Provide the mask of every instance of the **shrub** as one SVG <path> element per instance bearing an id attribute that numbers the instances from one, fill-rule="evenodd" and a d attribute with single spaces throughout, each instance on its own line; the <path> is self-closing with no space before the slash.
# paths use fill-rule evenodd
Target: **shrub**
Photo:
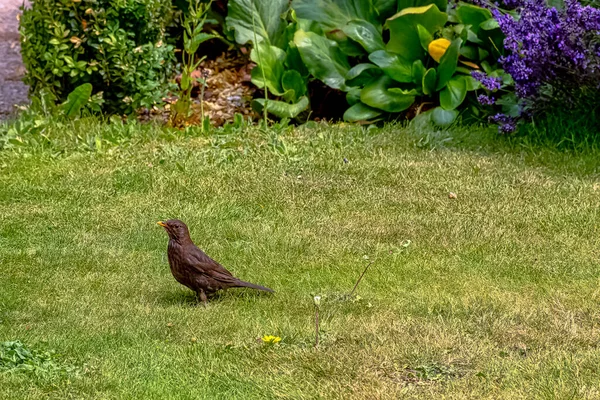
<path id="1" fill-rule="evenodd" d="M 343 119 L 354 121 L 394 118 L 410 110 L 417 114 L 426 106 L 433 109 L 425 115 L 439 125 L 449 125 L 459 116 L 459 109 L 477 118 L 481 117 L 480 106 L 476 99 L 482 84 L 471 75 L 471 71 L 485 71 L 485 75 L 503 81 L 511 79 L 497 67 L 497 59 L 501 55 L 503 35 L 488 9 L 468 4 L 450 5 L 447 0 L 397 1 L 353 0 L 293 0 L 288 11 L 289 2 L 284 0 L 272 2 L 265 0 L 230 0 L 228 20 L 238 42 L 256 41 L 251 57 L 257 66 L 252 73 L 252 81 L 259 87 L 265 87 L 281 100 L 257 100 L 270 112 L 281 117 L 294 117 L 309 107 L 309 102 L 305 95 L 308 79 L 318 80 L 331 88 L 345 92 L 349 106 Z"/>
<path id="2" fill-rule="evenodd" d="M 506 53 L 499 61 L 501 65 L 514 79 L 514 87 L 507 88 L 514 92 L 514 97 L 519 106 L 508 111 L 504 105 L 502 111 L 492 116 L 491 121 L 500 124 L 500 132 L 510 132 L 516 128 L 516 123 L 525 117 L 539 120 L 550 114 L 555 114 L 559 109 L 578 114 L 583 113 L 595 120 L 600 106 L 600 96 L 597 91 L 600 85 L 600 10 L 591 6 L 584 6 L 576 0 L 554 1 L 556 7 L 548 5 L 545 0 L 505 0 L 501 6 L 512 11 L 506 11 L 485 0 L 475 1 L 491 9 L 501 29 L 506 37 L 503 43 Z M 493 93 L 480 99 L 482 103 L 493 107 L 499 103 L 495 101 Z"/>
<path id="3" fill-rule="evenodd" d="M 172 15 L 170 2 L 161 0 L 34 0 L 30 8 L 24 9 L 20 24 L 22 57 L 27 71 L 24 81 L 30 86 L 30 95 L 38 96 L 43 89 L 50 90 L 59 101 L 65 101 L 69 93 L 84 83 L 92 84 L 95 98 L 103 97 L 103 110 L 109 112 L 129 113 L 140 107 L 149 107 L 161 101 L 165 93 L 167 80 L 170 76 L 173 62 L 173 48 L 163 41 L 164 31 Z"/>

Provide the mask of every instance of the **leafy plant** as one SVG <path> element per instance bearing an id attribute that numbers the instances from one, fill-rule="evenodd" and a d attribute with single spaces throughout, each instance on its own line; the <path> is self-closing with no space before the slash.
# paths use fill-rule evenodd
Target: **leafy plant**
<path id="1" fill-rule="evenodd" d="M 68 366 L 63 366 L 56 362 L 56 357 L 54 353 L 38 351 L 29 349 L 19 341 L 6 341 L 0 343 L 0 372 L 7 372 L 14 373 L 18 372 L 31 373 L 38 375 L 61 374 L 77 372 L 76 368 Z"/>
<path id="2" fill-rule="evenodd" d="M 27 71 L 24 80 L 30 87 L 30 94 L 37 97 L 43 89 L 49 91 L 62 103 L 75 88 L 85 83 L 92 84 L 95 98 L 105 100 L 97 103 L 106 112 L 129 113 L 140 107 L 149 107 L 160 102 L 167 89 L 166 83 L 172 69 L 173 47 L 165 44 L 163 32 L 171 17 L 171 4 L 160 0 L 123 0 L 119 1 L 99 0 L 94 2 L 61 0 L 39 0 L 31 3 L 31 8 L 23 8 L 23 14 L 20 20 L 21 52 Z"/>
<path id="3" fill-rule="evenodd" d="M 250 56 L 251 60 L 258 65 L 252 70 L 251 77 L 252 83 L 266 91 L 266 97 L 253 101 L 253 106 L 258 112 L 266 111 L 280 118 L 296 118 L 301 113 L 309 108 L 308 90 L 307 86 L 309 74 L 300 57 L 298 49 L 293 40 L 298 24 L 293 11 L 289 10 L 289 0 L 229 0 L 229 13 L 227 19 L 228 27 L 234 30 L 236 39 L 239 44 L 245 44 L 250 41 L 254 42 Z M 268 99 L 268 93 L 274 95 L 277 99 Z"/>
<path id="4" fill-rule="evenodd" d="M 66 129 L 68 123 L 76 121 L 83 115 L 91 115 L 100 111 L 99 107 L 102 103 L 102 99 L 92 95 L 92 86 L 88 82 L 77 87 L 67 96 L 67 100 L 61 104 L 57 104 L 57 100 L 53 93 L 46 89 L 42 89 L 38 96 L 31 97 L 31 104 L 23 108 L 19 118 L 12 124 L 0 127 L 0 149 L 23 146 L 42 147 L 51 141 L 46 132 L 50 128 L 60 127 Z"/>
<path id="5" fill-rule="evenodd" d="M 92 85 L 88 83 L 85 83 L 75 88 L 67 97 L 67 101 L 62 105 L 62 110 L 65 116 L 71 118 L 75 117 L 80 115 L 81 110 L 86 104 L 89 100 L 91 96 L 92 92 Z"/>
<path id="6" fill-rule="evenodd" d="M 520 107 L 506 107 L 506 99 L 497 99 L 493 97 L 485 99 L 489 105 L 502 106 L 502 112 L 492 116 L 492 120 L 500 125 L 500 132 L 509 132 L 515 129 L 517 120 L 524 116 L 543 117 L 552 109 L 568 109 L 577 114 L 588 113 L 593 120 L 600 106 L 600 97 L 597 93 L 600 77 L 600 9 L 589 6 L 582 6 L 577 0 L 566 0 L 561 7 L 550 6 L 543 0 L 516 0 L 509 4 L 515 11 L 509 12 L 487 3 L 482 3 L 492 9 L 497 21 L 496 24 L 506 36 L 503 44 L 506 49 L 506 55 L 500 58 L 500 63 L 514 79 L 513 105 L 520 99 Z"/>
<path id="7" fill-rule="evenodd" d="M 461 3 L 455 8 L 448 7 L 448 2 L 438 0 L 396 1 L 397 13 L 388 17 L 391 2 L 361 1 L 336 1 L 299 0 L 292 3 L 299 20 L 308 19 L 318 26 L 316 32 L 296 31 L 295 41 L 303 61 L 313 76 L 333 88 L 345 91 L 350 107 L 343 116 L 348 121 L 372 120 L 389 117 L 416 107 L 418 113 L 424 104 L 433 109 L 423 115 L 439 125 L 448 125 L 455 121 L 461 109 L 471 105 L 470 113 L 479 114 L 479 105 L 473 92 L 480 88 L 480 83 L 470 75 L 472 70 L 481 70 L 485 64 L 489 70 L 496 70 L 496 59 L 501 54 L 503 35 L 489 10 L 473 5 Z"/>
<path id="8" fill-rule="evenodd" d="M 182 17 L 182 24 L 184 28 L 184 46 L 182 54 L 182 69 L 179 94 L 178 99 L 173 107 L 171 115 L 171 123 L 175 126 L 182 126 L 189 117 L 191 102 L 191 97 L 194 79 L 201 85 L 201 121 L 204 121 L 203 98 L 204 88 L 206 84 L 204 77 L 194 78 L 193 73 L 205 58 L 203 55 L 200 59 L 196 59 L 196 53 L 200 45 L 206 41 L 218 37 L 217 35 L 202 32 L 212 1 L 203 4 L 200 0 L 190 0 L 187 12 Z"/>

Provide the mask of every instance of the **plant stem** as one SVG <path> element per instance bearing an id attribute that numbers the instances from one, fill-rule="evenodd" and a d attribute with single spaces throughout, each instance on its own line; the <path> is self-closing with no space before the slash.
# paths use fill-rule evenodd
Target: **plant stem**
<path id="1" fill-rule="evenodd" d="M 374 260 L 371 260 L 364 270 L 358 279 L 356 283 L 349 296 L 352 296 L 360 282 L 370 266 L 373 264 Z"/>
<path id="2" fill-rule="evenodd" d="M 315 305 L 315 327 L 316 331 L 315 342 L 315 348 L 318 347 L 319 343 L 319 307 Z"/>

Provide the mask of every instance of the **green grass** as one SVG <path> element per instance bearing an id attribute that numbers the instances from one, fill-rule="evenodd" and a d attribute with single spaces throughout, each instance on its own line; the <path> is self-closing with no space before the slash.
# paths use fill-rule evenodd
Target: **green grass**
<path id="1" fill-rule="evenodd" d="M 320 126 L 312 130 L 287 129 L 265 133 L 252 129 L 209 136 L 184 135 L 147 127 L 139 140 L 120 140 L 119 125 L 89 125 L 65 132 L 60 145 L 0 152 L 0 342 L 19 340 L 29 348 L 59 353 L 52 361 L 72 372 L 60 374 L 0 373 L 0 399 L 76 398 L 93 399 L 371 399 L 378 398 L 451 399 L 600 398 L 600 283 L 599 152 L 570 153 L 492 134 L 494 129 L 457 129 L 449 133 L 391 127 L 381 130 Z M 154 222 L 174 216 L 187 222 L 197 244 L 242 279 L 275 288 L 276 295 L 233 289 L 213 300 L 208 308 L 196 306 L 193 293 L 173 281 L 166 259 L 167 235 Z M 327 295 L 321 305 L 321 346 L 314 350 L 314 310 L 312 295 Z M 340 295 L 350 291 L 365 265 L 364 255 L 376 260 L 356 291 L 361 298 L 346 302 Z M 263 335 L 279 335 L 283 342 L 269 347 L 256 340 Z"/>

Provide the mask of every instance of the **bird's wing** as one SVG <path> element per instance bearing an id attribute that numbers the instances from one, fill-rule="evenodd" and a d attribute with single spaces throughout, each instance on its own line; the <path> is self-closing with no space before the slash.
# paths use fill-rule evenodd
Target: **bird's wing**
<path id="1" fill-rule="evenodd" d="M 219 281 L 231 283 L 239 281 L 229 271 L 220 264 L 211 258 L 201 250 L 195 246 L 189 251 L 190 259 L 190 264 L 199 272 Z"/>

